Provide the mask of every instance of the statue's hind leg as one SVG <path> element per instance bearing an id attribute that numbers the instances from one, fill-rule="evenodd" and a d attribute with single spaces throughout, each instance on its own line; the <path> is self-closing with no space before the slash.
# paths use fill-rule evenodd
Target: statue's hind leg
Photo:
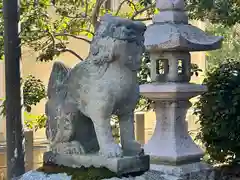
<path id="1" fill-rule="evenodd" d="M 56 116 L 54 116 L 55 126 L 56 127 L 51 127 L 51 123 L 48 124 L 48 129 L 49 133 L 47 134 L 51 134 L 52 128 L 55 129 L 56 134 L 52 134 L 50 145 L 52 151 L 56 153 L 73 154 L 80 154 L 84 153 L 84 149 L 79 142 L 72 139 L 74 132 L 73 125 L 73 121 L 76 116 L 76 112 L 71 112 L 63 110 L 63 106 L 59 106 L 56 112 Z"/>

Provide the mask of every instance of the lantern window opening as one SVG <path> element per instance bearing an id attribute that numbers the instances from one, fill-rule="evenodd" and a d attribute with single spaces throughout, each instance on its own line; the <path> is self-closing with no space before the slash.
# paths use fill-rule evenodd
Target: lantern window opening
<path id="1" fill-rule="evenodd" d="M 167 74 L 169 70 L 169 66 L 168 59 L 158 59 L 156 63 L 156 71 L 158 75 L 162 75 Z"/>
<path id="2" fill-rule="evenodd" d="M 178 74 L 183 74 L 184 73 L 184 69 L 183 60 L 182 59 L 178 59 Z"/>

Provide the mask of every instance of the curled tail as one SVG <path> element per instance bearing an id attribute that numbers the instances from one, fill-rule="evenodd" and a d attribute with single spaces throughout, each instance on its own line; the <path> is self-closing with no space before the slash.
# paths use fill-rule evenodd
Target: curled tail
<path id="1" fill-rule="evenodd" d="M 61 62 L 55 62 L 53 65 L 53 66 L 50 77 L 48 85 L 47 94 L 47 95 L 49 99 L 53 96 L 56 96 L 57 93 L 59 88 L 62 84 L 64 80 L 68 75 L 71 69 L 67 67 Z"/>
<path id="2" fill-rule="evenodd" d="M 55 62 L 53 65 L 53 67 L 50 76 L 47 91 L 48 101 L 46 102 L 45 109 L 45 114 L 47 115 L 46 128 L 46 134 L 47 138 L 51 141 L 53 141 L 56 139 L 57 133 L 59 130 L 57 126 L 58 126 L 59 121 L 58 117 L 57 119 L 55 118 L 59 116 L 59 111 L 58 109 L 60 106 L 59 96 L 60 90 L 63 91 L 65 90 L 61 88 L 64 80 L 67 77 L 70 70 L 70 68 L 66 67 L 63 63 L 59 62 Z"/>

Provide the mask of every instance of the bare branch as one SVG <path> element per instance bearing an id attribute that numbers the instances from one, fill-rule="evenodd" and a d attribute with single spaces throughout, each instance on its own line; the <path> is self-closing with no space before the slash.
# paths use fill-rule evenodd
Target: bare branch
<path id="1" fill-rule="evenodd" d="M 139 15 L 152 8 L 156 5 L 154 2 L 153 4 L 144 8 L 140 10 L 135 12 L 131 18 L 133 20 Z"/>
<path id="2" fill-rule="evenodd" d="M 78 59 L 83 60 L 83 58 L 77 54 L 77 53 L 72 50 L 67 48 L 59 49 L 58 48 L 54 50 L 57 50 L 55 51 L 62 52 L 68 52 L 72 54 L 78 58 Z M 49 34 L 51 39 L 52 39 L 53 44 L 53 48 L 55 48 L 55 41 L 53 33 L 52 35 L 48 30 L 48 34 Z"/>
<path id="3" fill-rule="evenodd" d="M 85 6 L 86 4 L 85 11 L 85 15 L 89 14 L 88 13 L 89 5 L 88 7 L 88 2 L 87 1 L 89 0 L 85 0 Z"/>
<path id="4" fill-rule="evenodd" d="M 119 5 L 115 14 L 116 17 L 119 13 L 124 3 L 128 1 L 127 0 L 123 0 L 125 1 L 122 1 Z"/>
<path id="5" fill-rule="evenodd" d="M 58 33 L 60 34 L 56 34 L 52 35 L 55 37 L 62 36 L 66 36 L 73 37 L 73 38 L 82 40 L 90 44 L 91 42 L 91 41 L 83 37 L 81 37 L 74 35 L 66 33 Z"/>
<path id="6" fill-rule="evenodd" d="M 83 61 L 83 58 L 77 54 L 77 53 L 70 49 L 66 48 L 62 49 L 56 49 L 57 51 L 62 52 L 68 52 L 72 54 L 82 61 Z"/>
<path id="7" fill-rule="evenodd" d="M 55 40 L 55 39 L 52 33 L 48 31 L 47 32 L 51 39 L 53 44 L 54 49 L 55 47 L 55 43 L 56 45 Z"/>
<path id="8" fill-rule="evenodd" d="M 59 14 L 62 16 L 72 19 L 85 19 L 87 16 L 85 14 L 73 16 L 68 15 L 64 14 L 65 15 L 58 13 Z"/>
<path id="9" fill-rule="evenodd" d="M 145 18 L 133 19 L 133 21 L 147 21 L 152 20 L 152 17 L 149 17 Z"/>
<path id="10" fill-rule="evenodd" d="M 102 5 L 105 1 L 106 0 L 97 0 L 94 8 L 92 12 L 92 24 L 95 30 L 96 30 L 98 24 L 98 20 L 100 9 Z"/>
<path id="11" fill-rule="evenodd" d="M 95 35 L 94 32 L 91 31 L 87 29 L 79 29 L 79 31 L 86 32 L 94 36 Z M 90 29 L 90 28 L 89 27 L 89 29 Z"/>
<path id="12" fill-rule="evenodd" d="M 45 41 L 40 43 L 42 44 L 41 47 L 36 49 L 35 51 L 45 50 L 49 47 L 48 46 L 51 42 L 51 38 L 49 38 Z"/>
<path id="13" fill-rule="evenodd" d="M 128 3 L 129 7 L 131 5 L 133 5 L 134 11 L 138 12 L 137 11 L 137 9 L 134 3 L 129 0 L 123 0 L 119 5 L 115 14 L 116 17 L 119 13 L 122 7 L 125 3 Z"/>

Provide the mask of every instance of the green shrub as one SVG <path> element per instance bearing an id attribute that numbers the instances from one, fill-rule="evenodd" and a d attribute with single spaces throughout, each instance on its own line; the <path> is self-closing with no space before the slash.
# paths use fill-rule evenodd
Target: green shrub
<path id="1" fill-rule="evenodd" d="M 231 163 L 238 162 L 240 157 L 240 62 L 232 60 L 228 60 L 208 72 L 207 73 L 203 83 L 208 87 L 208 91 L 202 95 L 201 94 L 199 101 L 195 105 L 195 115 L 199 116 L 199 121 L 201 126 L 200 131 L 197 137 L 202 141 L 206 148 L 206 152 L 210 155 L 211 160 L 215 162 L 225 162 Z"/>
<path id="2" fill-rule="evenodd" d="M 26 111 L 24 111 L 24 123 L 27 128 L 37 131 L 39 129 L 45 128 L 46 124 L 47 116 L 45 114 L 39 115 L 35 115 Z"/>
<path id="3" fill-rule="evenodd" d="M 46 97 L 46 93 L 44 84 L 43 83 L 40 79 L 38 79 L 31 75 L 29 75 L 23 82 L 23 97 L 25 110 L 28 112 L 31 112 L 31 107 L 36 105 L 38 103 L 43 99 Z"/>
<path id="4" fill-rule="evenodd" d="M 32 107 L 36 105 L 43 99 L 46 97 L 46 92 L 45 87 L 42 81 L 31 75 L 30 75 L 23 79 L 22 79 L 21 83 L 23 86 L 23 97 L 24 117 L 24 122 L 26 127 L 28 128 L 37 130 L 38 129 L 44 128 L 46 123 L 46 116 L 45 114 L 41 115 L 35 115 L 31 114 Z M 6 116 L 6 103 L 5 98 L 0 98 L 0 108 L 0 115 Z"/>
<path id="5" fill-rule="evenodd" d="M 25 111 L 30 112 L 31 112 L 32 106 L 34 106 L 46 97 L 46 92 L 45 87 L 42 81 L 31 75 L 29 75 L 26 79 L 22 79 L 21 83 L 23 86 L 23 106 Z M 0 115 L 6 115 L 6 103 L 5 99 L 1 98 L 0 100 L 3 101 L 0 105 Z"/>
<path id="6" fill-rule="evenodd" d="M 207 65 L 208 67 L 212 67 L 217 65 L 221 63 L 223 59 L 230 59 L 240 60 L 239 58 L 240 56 L 240 24 L 237 24 L 233 26 L 227 27 L 222 24 L 207 24 L 206 29 L 209 34 L 213 34 L 217 36 L 221 36 L 224 37 L 222 44 L 222 47 L 223 48 L 212 51 L 207 52 Z"/>

